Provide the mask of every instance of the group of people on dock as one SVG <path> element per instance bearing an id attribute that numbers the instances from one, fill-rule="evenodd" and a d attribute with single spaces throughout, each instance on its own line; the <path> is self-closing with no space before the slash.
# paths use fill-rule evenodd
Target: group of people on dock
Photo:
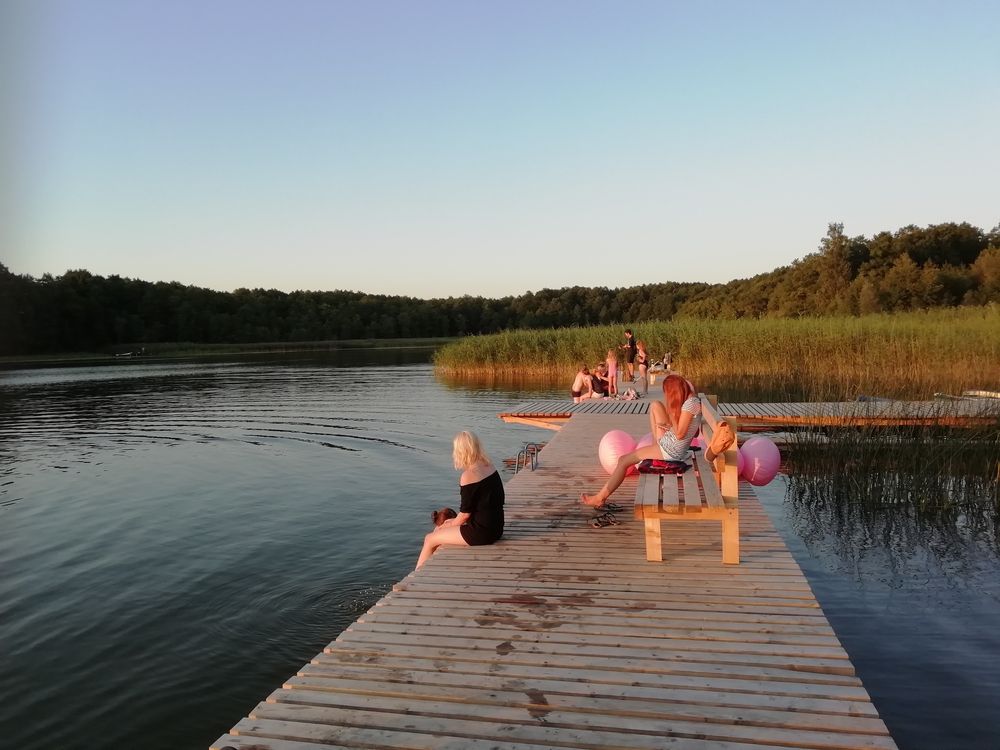
<path id="1" fill-rule="evenodd" d="M 434 513 L 435 529 L 427 534 L 416 565 L 417 570 L 443 545 L 472 546 L 492 544 L 501 538 L 504 528 L 504 485 L 496 468 L 484 450 L 478 437 L 473 432 L 463 431 L 454 437 L 452 458 L 455 469 L 463 471 L 459 481 L 460 507 L 457 514 L 445 508 Z M 610 501 L 611 496 L 623 482 L 629 467 L 645 459 L 653 459 L 678 462 L 688 461 L 692 441 L 701 428 L 701 402 L 693 385 L 679 374 L 668 374 L 663 381 L 663 400 L 650 403 L 649 420 L 653 443 L 621 456 L 606 482 L 593 494 L 581 493 L 579 502 L 604 514 L 623 509 Z M 735 438 L 730 426 L 722 422 L 714 433 L 711 443 L 706 449 L 706 458 L 711 462 L 732 444 Z"/>
<path id="2" fill-rule="evenodd" d="M 592 367 L 584 363 L 579 367 L 570 390 L 571 397 L 576 404 L 594 398 L 619 398 L 619 362 L 615 348 L 609 348 L 605 358 Z M 658 367 L 667 372 L 671 370 L 672 356 L 669 352 L 653 366 L 651 362 L 645 342 L 636 338 L 631 329 L 624 329 L 625 343 L 617 347 L 625 353 L 624 370 L 621 374 L 621 380 L 630 384 L 636 383 L 639 390 L 635 395 L 647 396 L 648 392 L 649 376 L 652 367 Z"/>

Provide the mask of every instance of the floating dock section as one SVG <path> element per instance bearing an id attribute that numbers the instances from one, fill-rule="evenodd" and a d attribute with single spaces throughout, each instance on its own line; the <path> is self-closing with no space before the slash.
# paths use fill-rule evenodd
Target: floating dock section
<path id="1" fill-rule="evenodd" d="M 718 523 L 665 524 L 663 562 L 645 561 L 642 523 L 631 516 L 636 480 L 629 477 L 613 499 L 626 507 L 617 526 L 595 529 L 587 523 L 593 514 L 578 503 L 579 492 L 605 481 L 595 456 L 600 436 L 617 427 L 639 436 L 648 431 L 647 418 L 635 410 L 592 414 L 580 408 L 568 419 L 540 453 L 537 470 L 522 470 L 507 482 L 507 523 L 503 540 L 489 547 L 441 549 L 420 571 L 409 576 L 211 746 L 254 750 L 325 750 L 329 748 L 443 749 L 634 748 L 696 750 L 762 750 L 766 748 L 863 749 L 891 750 L 896 747 L 803 575 L 748 484 L 740 485 L 741 565 L 722 566 Z"/>
<path id="2" fill-rule="evenodd" d="M 1000 399 L 965 397 L 948 401 L 902 401 L 882 399 L 848 402 L 732 403 L 720 403 L 719 410 L 722 415 L 736 420 L 740 429 L 766 429 L 804 427 L 855 427 L 878 426 L 897 427 L 918 426 L 967 427 L 1000 424 Z M 649 399 L 627 401 L 608 399 L 593 399 L 578 403 L 567 400 L 546 399 L 527 402 L 499 415 L 504 421 L 558 430 L 575 414 L 647 414 Z"/>

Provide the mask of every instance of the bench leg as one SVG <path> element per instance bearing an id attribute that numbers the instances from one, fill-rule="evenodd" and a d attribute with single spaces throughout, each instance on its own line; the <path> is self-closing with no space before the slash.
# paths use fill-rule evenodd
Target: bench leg
<path id="1" fill-rule="evenodd" d="M 739 509 L 728 509 L 722 522 L 723 530 L 723 564 L 739 564 L 740 560 L 739 537 Z"/>
<path id="2" fill-rule="evenodd" d="M 645 533 L 646 557 L 647 561 L 662 561 L 662 543 L 661 536 L 660 519 L 644 519 Z"/>

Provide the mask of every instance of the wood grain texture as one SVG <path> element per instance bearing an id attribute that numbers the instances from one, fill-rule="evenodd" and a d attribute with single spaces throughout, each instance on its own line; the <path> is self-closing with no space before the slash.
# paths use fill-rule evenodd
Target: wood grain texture
<path id="1" fill-rule="evenodd" d="M 691 750 L 761 750 L 765 748 L 894 749 L 894 744 L 802 573 L 746 482 L 739 485 L 741 565 L 720 565 L 722 545 L 718 522 L 673 524 L 662 542 L 662 562 L 646 562 L 643 523 L 630 513 L 617 514 L 621 525 L 595 529 L 588 524 L 592 513 L 578 502 L 579 492 L 596 490 L 606 477 L 597 460 L 597 443 L 609 429 L 623 429 L 638 437 L 649 429 L 643 413 L 574 413 L 540 453 L 536 471 L 523 470 L 507 482 L 506 534 L 495 546 L 441 549 L 420 571 L 411 574 L 211 746 L 252 750 L 324 750 L 328 748 L 510 748 L 675 748 Z M 638 479 L 630 476 L 612 499 L 627 507 L 636 493 Z M 414 557 L 420 532 L 414 531 Z"/>

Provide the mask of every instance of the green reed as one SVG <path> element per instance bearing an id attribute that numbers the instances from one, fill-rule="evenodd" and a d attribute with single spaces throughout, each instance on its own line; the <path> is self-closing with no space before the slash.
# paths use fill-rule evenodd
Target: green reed
<path id="1" fill-rule="evenodd" d="M 851 400 L 860 394 L 900 398 L 928 398 L 934 393 L 1000 387 L 1000 305 L 942 310 L 858 317 L 824 317 L 791 319 L 725 320 L 686 319 L 579 328 L 508 331 L 493 335 L 466 337 L 442 347 L 434 357 L 439 373 L 454 378 L 486 378 L 515 381 L 527 378 L 549 385 L 567 382 L 581 363 L 594 364 L 623 342 L 623 327 L 631 327 L 645 344 L 653 362 L 669 351 L 673 353 L 675 369 L 704 389 L 732 401 L 766 397 L 801 400 Z"/>
<path id="2" fill-rule="evenodd" d="M 792 505 L 805 538 L 822 532 L 837 540 L 836 544 L 855 556 L 871 546 L 910 555 L 915 548 L 930 550 L 939 559 L 963 557 L 958 551 L 985 547 L 1000 555 L 1000 404 L 990 413 L 994 423 L 959 429 L 932 427 L 891 428 L 875 426 L 814 429 L 790 433 L 783 449 L 788 480 L 787 499 Z"/>

